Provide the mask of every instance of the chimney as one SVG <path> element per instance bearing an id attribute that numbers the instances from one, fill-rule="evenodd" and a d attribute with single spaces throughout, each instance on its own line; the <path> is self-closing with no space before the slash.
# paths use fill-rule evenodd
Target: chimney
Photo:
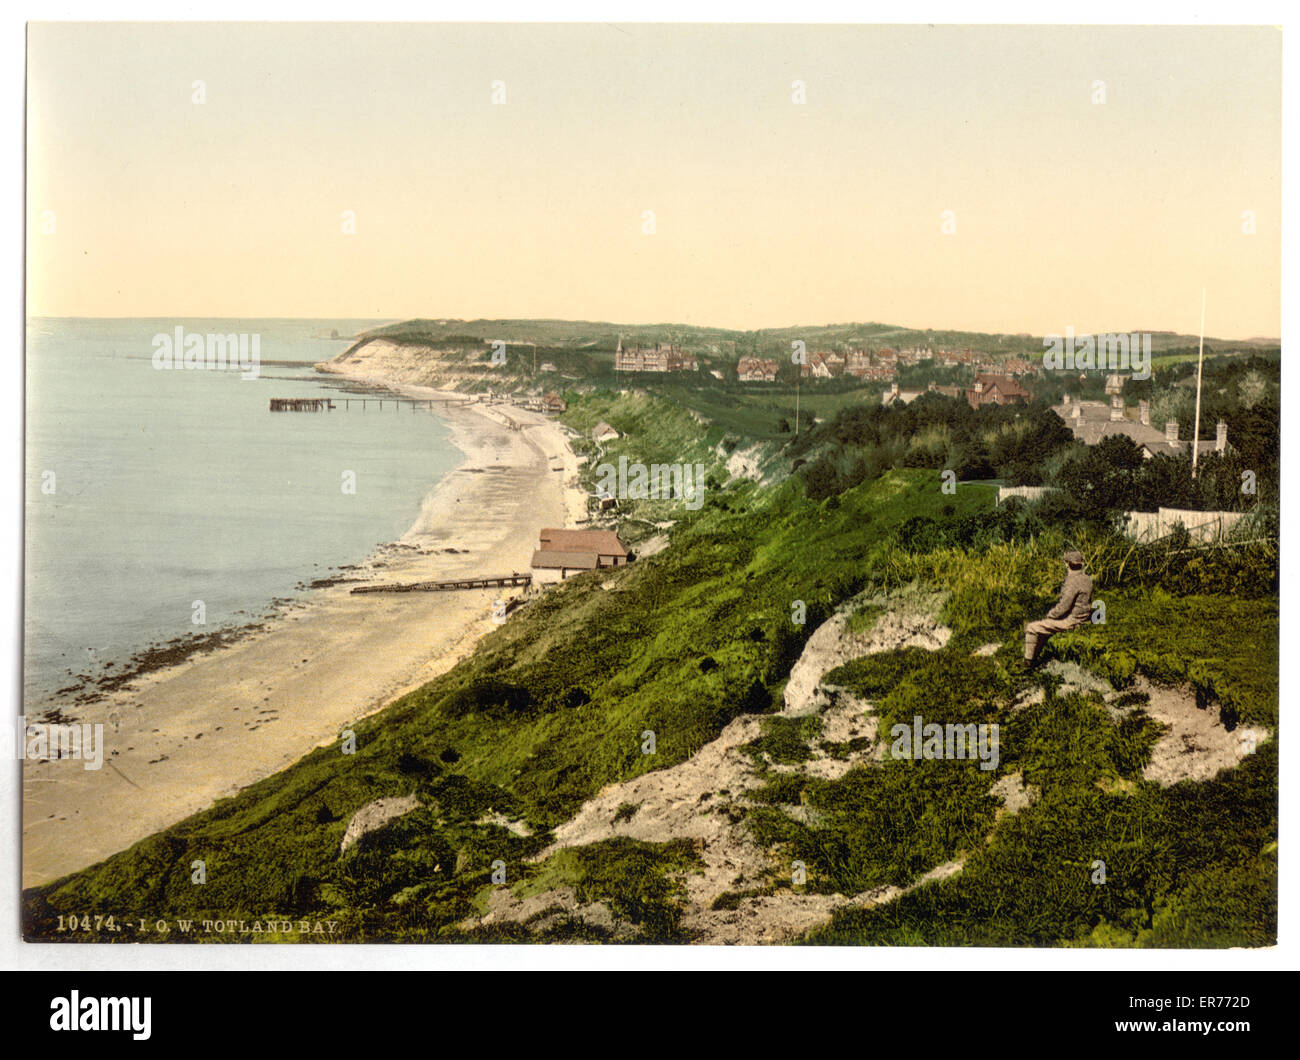
<path id="1" fill-rule="evenodd" d="M 1179 425 L 1177 420 L 1168 420 L 1165 426 L 1165 437 L 1167 442 L 1175 442 L 1179 441 Z"/>
<path id="2" fill-rule="evenodd" d="M 891 395 L 897 395 L 899 392 L 899 386 L 897 382 L 891 383 L 890 391 Z"/>
<path id="3" fill-rule="evenodd" d="M 1073 419 L 1078 420 L 1081 418 L 1081 404 L 1075 403 L 1072 408 L 1071 415 Z"/>
<path id="4" fill-rule="evenodd" d="M 1225 421 L 1220 420 L 1217 424 L 1216 429 L 1216 437 L 1215 448 L 1216 452 L 1222 453 L 1226 451 L 1227 443 L 1227 425 Z"/>
<path id="5" fill-rule="evenodd" d="M 1125 408 L 1122 396 L 1114 395 L 1111 401 L 1110 420 L 1113 422 L 1120 421 L 1124 419 Z"/>
<path id="6" fill-rule="evenodd" d="M 1150 402 L 1147 400 L 1139 400 L 1139 414 L 1140 422 L 1145 426 L 1150 426 Z"/>

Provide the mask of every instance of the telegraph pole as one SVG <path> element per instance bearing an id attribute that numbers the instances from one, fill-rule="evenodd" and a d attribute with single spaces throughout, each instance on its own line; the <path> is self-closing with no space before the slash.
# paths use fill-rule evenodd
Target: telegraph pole
<path id="1" fill-rule="evenodd" d="M 1203 292 L 1198 359 L 1193 452 L 1191 478 L 1196 479 L 1198 461 L 1199 439 L 1199 427 L 1201 402 L 1203 358 L 1206 299 L 1206 290 L 1203 286 Z"/>

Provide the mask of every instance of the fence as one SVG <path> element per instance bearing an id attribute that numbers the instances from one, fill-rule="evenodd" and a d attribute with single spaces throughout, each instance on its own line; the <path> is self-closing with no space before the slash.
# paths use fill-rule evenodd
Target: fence
<path id="1" fill-rule="evenodd" d="M 1211 542 L 1219 540 L 1228 534 L 1245 515 L 1240 512 L 1218 511 L 1202 511 L 1161 508 L 1154 512 L 1129 511 L 1125 513 L 1127 535 L 1141 542 L 1151 542 L 1169 536 L 1179 524 L 1185 527 L 1194 541 Z"/>
<path id="2" fill-rule="evenodd" d="M 1001 504 L 1010 497 L 1018 497 L 1030 502 L 1036 501 L 1048 494 L 1059 490 L 1054 487 L 1032 486 L 1021 486 L 1017 487 L 999 487 L 996 504 Z"/>

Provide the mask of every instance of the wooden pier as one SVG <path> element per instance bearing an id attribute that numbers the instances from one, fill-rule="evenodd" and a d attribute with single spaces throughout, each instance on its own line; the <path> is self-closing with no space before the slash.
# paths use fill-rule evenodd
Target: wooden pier
<path id="1" fill-rule="evenodd" d="M 296 398 L 292 399 L 270 398 L 270 412 L 317 412 L 341 409 L 348 412 L 355 402 L 364 413 L 370 405 L 375 405 L 378 410 L 396 410 L 409 406 L 413 411 L 421 409 L 433 412 L 434 405 L 462 406 L 475 403 L 473 399 L 442 398 L 438 399 L 420 399 L 389 397 L 348 397 L 344 398 Z"/>
<path id="2" fill-rule="evenodd" d="M 306 398 L 284 399 L 271 398 L 270 403 L 270 412 L 318 412 L 330 410 L 335 407 L 332 401 L 327 398 Z"/>
<path id="3" fill-rule="evenodd" d="M 448 591 L 530 585 L 532 581 L 531 573 L 521 574 L 517 572 L 507 576 L 496 576 L 476 577 L 439 581 L 358 586 L 350 590 L 352 594 L 392 592 L 426 592 Z"/>

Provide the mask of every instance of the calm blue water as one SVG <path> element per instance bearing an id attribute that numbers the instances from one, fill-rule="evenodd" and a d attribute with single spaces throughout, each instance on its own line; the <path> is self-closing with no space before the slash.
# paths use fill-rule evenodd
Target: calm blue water
<path id="1" fill-rule="evenodd" d="M 462 460 L 441 418 L 424 411 L 296 413 L 269 413 L 269 398 L 341 395 L 309 366 L 266 365 L 267 360 L 315 362 L 331 358 L 349 343 L 316 338 L 335 329 L 345 337 L 374 322 L 278 320 L 138 320 L 41 319 L 29 321 L 27 358 L 26 639 L 25 684 L 29 704 L 109 660 L 119 663 L 150 643 L 248 621 L 264 613 L 274 598 L 292 596 L 298 583 L 327 575 L 331 568 L 361 560 L 379 544 L 396 539 L 412 525 L 426 492 Z M 261 377 L 244 381 L 236 371 L 154 369 L 152 336 L 179 326 L 188 332 L 260 334 Z M 191 623 L 196 599 L 206 606 L 206 626 Z M 342 491 L 344 471 L 355 472 L 355 495 Z"/>

